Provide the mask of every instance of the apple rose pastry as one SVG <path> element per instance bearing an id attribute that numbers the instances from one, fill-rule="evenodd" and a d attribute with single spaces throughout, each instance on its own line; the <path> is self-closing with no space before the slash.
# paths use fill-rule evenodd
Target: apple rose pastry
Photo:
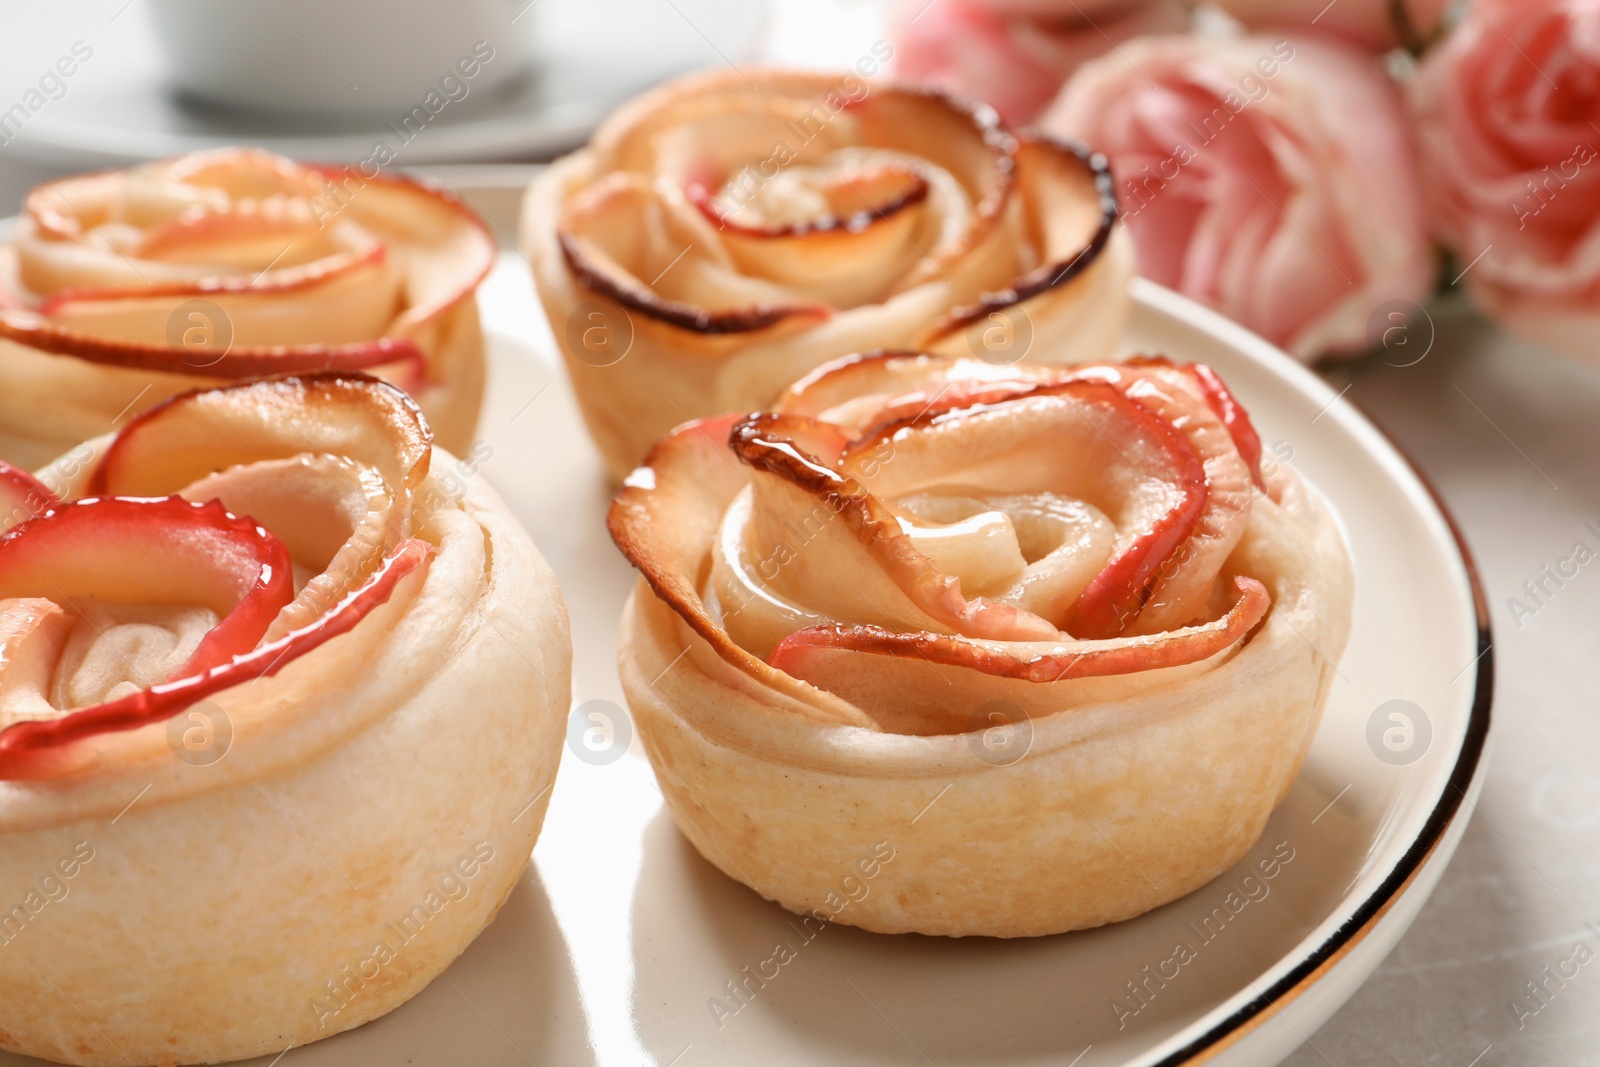
<path id="1" fill-rule="evenodd" d="M 827 365 L 783 393 L 771 412 L 690 422 L 664 438 L 621 490 L 609 516 L 613 538 L 644 576 L 625 618 L 620 675 L 663 792 L 682 831 L 712 864 L 787 908 L 883 932 L 1009 936 L 1042 935 L 1126 919 L 1194 890 L 1230 866 L 1255 842 L 1303 760 L 1349 629 L 1353 577 L 1344 544 L 1325 505 L 1286 467 L 1262 464 L 1259 441 L 1243 409 L 1208 367 L 1154 359 L 1062 369 L 900 353 L 852 358 Z"/>
<path id="2" fill-rule="evenodd" d="M 359 369 L 380 375 L 412 393 L 427 413 L 443 446 L 462 454 L 469 448 L 484 388 L 484 351 L 474 292 L 496 257 L 494 241 L 473 211 L 441 189 L 381 175 L 366 179 L 349 169 L 302 166 L 262 150 L 227 149 L 46 183 L 32 191 L 0 254 L 0 457 L 25 467 L 46 463 L 78 442 L 111 430 L 114 420 L 187 389 L 264 375 Z"/>
<path id="3" fill-rule="evenodd" d="M 523 241 L 546 314 L 561 345 L 583 415 L 613 478 L 623 477 L 661 434 L 688 418 L 766 408 L 786 385 L 827 360 L 867 349 L 917 347 L 1012 363 L 1031 350 L 1063 362 L 1107 357 L 1128 313 L 1132 250 L 1116 220 L 1116 201 L 1106 160 L 1080 147 L 1002 128 L 991 109 L 970 107 L 936 91 L 813 74 L 770 71 L 692 75 L 646 94 L 613 114 L 584 149 L 554 164 L 530 188 L 524 207 Z"/>
<path id="4" fill-rule="evenodd" d="M 542 821 L 564 734 L 571 652 L 566 610 L 546 563 L 491 489 L 436 448 L 418 408 L 397 388 L 356 372 L 320 372 L 179 394 L 32 476 L 0 467 L 0 732 L 0 1048 L 73 1064 L 209 1063 L 275 1053 L 359 1025 L 404 1003 L 450 964 L 489 922 L 521 876 Z"/>

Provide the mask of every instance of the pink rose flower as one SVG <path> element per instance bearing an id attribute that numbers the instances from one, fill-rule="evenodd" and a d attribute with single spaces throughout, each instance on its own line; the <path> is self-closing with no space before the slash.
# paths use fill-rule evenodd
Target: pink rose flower
<path id="1" fill-rule="evenodd" d="M 1557 349 L 1594 358 L 1600 326 L 1600 86 L 1600 4 L 1593 0 L 1478 0 L 1466 18 L 1424 62 L 1411 88 L 1426 186 L 1436 233 L 1458 253 L 1466 284 L 1481 307 L 1508 327 Z"/>
<path id="2" fill-rule="evenodd" d="M 1064 81 L 1083 63 L 1104 53 L 1114 44 L 1138 35 L 1182 30 L 1187 24 L 1186 10 L 1173 0 L 1029 0 L 902 0 L 892 19 L 898 77 L 940 84 L 992 105 L 1006 121 L 1015 124 L 1030 123 L 1055 96 Z"/>
<path id="3" fill-rule="evenodd" d="M 1426 41 L 1439 27 L 1453 0 L 1360 0 L 1338 0 L 1331 4 L 1326 0 L 1214 0 L 1220 7 L 1250 28 L 1312 29 L 1334 35 L 1371 50 L 1386 51 L 1399 46 L 1409 47 Z"/>
<path id="4" fill-rule="evenodd" d="M 1091 143 L 1110 158 L 1124 215 L 1136 242 L 1140 273 L 1220 310 L 1303 360 L 1370 347 L 1369 320 L 1388 301 L 1422 301 L 1430 291 L 1435 271 L 1400 95 L 1371 57 L 1332 39 L 1174 37 L 1141 38 L 1080 69 L 1042 120 L 1046 129 Z"/>

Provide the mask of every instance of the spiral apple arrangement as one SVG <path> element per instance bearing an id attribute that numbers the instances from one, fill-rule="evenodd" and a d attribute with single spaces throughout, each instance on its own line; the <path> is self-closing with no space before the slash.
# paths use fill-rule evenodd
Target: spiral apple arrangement
<path id="1" fill-rule="evenodd" d="M 823 906 L 831 873 L 886 839 L 898 856 L 878 891 L 843 920 L 878 931 L 1015 936 L 1056 932 L 1128 918 L 1202 885 L 1251 846 L 1298 768 L 1349 630 L 1350 561 L 1328 511 L 1288 468 L 1264 461 L 1259 437 L 1243 407 L 1209 367 L 1154 358 L 1059 368 L 910 353 L 884 353 L 837 360 L 796 383 L 766 412 L 689 422 L 665 438 L 621 489 L 609 516 L 613 537 L 644 578 L 625 623 L 620 669 L 639 729 L 682 830 L 714 864 L 795 911 Z M 983 746 L 996 728 L 1020 745 L 1006 757 Z M 912 820 L 938 789 L 949 782 L 935 818 Z"/>
<path id="2" fill-rule="evenodd" d="M 432 439 L 414 403 L 400 393 L 365 380 L 328 374 L 258 383 L 247 388 L 184 394 L 136 418 L 109 443 L 88 481 L 89 497 L 65 502 L 29 474 L 0 461 L 0 503 L 13 516 L 37 511 L 0 535 L 0 642 L 6 665 L 2 680 L 9 699 L 0 708 L 0 778 L 59 773 L 73 763 L 75 741 L 164 720 L 213 693 L 277 671 L 357 623 L 432 557 L 433 545 L 406 535 L 411 496 L 427 469 Z M 64 711 L 48 699 L 79 597 L 103 604 L 181 604 L 198 606 L 216 619 L 169 675 L 97 703 Z M 337 447 L 340 463 L 293 461 L 300 491 L 312 502 L 352 471 L 372 472 L 357 529 L 322 574 L 297 594 L 289 548 L 266 527 L 228 512 L 211 493 L 251 494 L 253 474 L 201 476 L 211 458 L 199 446 L 216 433 L 238 450 L 285 457 Z"/>
<path id="3" fill-rule="evenodd" d="M 0 1047 L 71 1064 L 216 1062 L 273 1053 L 357 1026 L 402 1004 L 446 968 L 488 923 L 517 882 L 537 837 L 559 758 L 570 691 L 571 641 L 559 589 L 526 533 L 482 480 L 436 446 L 420 407 L 395 386 L 356 371 L 327 371 L 257 380 L 175 395 L 33 475 L 1 464 L 0 470 L 0 870 L 48 873 L 66 856 L 94 863 L 74 880 L 71 907 L 5 913 L 0 933 Z M 193 1005 L 221 1003 L 228 1012 L 196 1015 Z M 127 974 L 140 974 L 140 997 L 128 998 Z"/>
<path id="4" fill-rule="evenodd" d="M 543 305 L 563 349 L 583 414 L 613 476 L 620 479 L 656 438 L 687 418 L 764 408 L 796 377 L 847 353 L 894 346 L 981 353 L 1012 363 L 1032 349 L 1060 360 L 1105 358 L 1127 317 L 1131 254 L 1103 157 L 1080 145 L 1005 127 L 993 112 L 928 89 L 810 73 L 767 71 L 745 77 L 721 73 L 688 76 L 644 95 L 609 118 L 584 149 L 556 163 L 529 188 L 522 235 Z"/>
<path id="5" fill-rule="evenodd" d="M 136 167 L 48 182 L 31 192 L 0 256 L 0 455 L 16 463 L 44 463 L 131 409 L 140 410 L 185 389 L 262 375 L 360 369 L 384 376 L 415 395 L 449 447 L 465 451 L 481 398 L 483 350 L 474 292 L 494 262 L 495 244 L 482 221 L 450 193 L 409 180 L 299 164 L 257 149 L 222 149 Z"/>

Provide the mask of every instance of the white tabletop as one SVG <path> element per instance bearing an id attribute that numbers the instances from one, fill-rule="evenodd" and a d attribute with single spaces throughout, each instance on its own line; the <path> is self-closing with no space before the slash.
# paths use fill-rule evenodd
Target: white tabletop
<path id="1" fill-rule="evenodd" d="M 1490 778 L 1461 848 L 1421 917 L 1366 986 L 1288 1062 L 1295 1067 L 1395 1064 L 1410 1067 L 1488 1065 L 1591 1063 L 1600 1044 L 1600 775 L 1600 567 L 1567 562 L 1579 541 L 1600 553 L 1600 485 L 1593 456 L 1600 447 L 1600 369 L 1554 357 L 1492 328 L 1457 299 L 1430 308 L 1436 335 L 1429 355 L 1412 367 L 1387 366 L 1380 358 L 1325 369 L 1328 377 L 1391 434 L 1432 481 L 1460 525 L 1476 557 L 1492 611 L 1496 684 Z M 1530 597 L 1522 587 L 1559 565 L 1578 574 Z"/>

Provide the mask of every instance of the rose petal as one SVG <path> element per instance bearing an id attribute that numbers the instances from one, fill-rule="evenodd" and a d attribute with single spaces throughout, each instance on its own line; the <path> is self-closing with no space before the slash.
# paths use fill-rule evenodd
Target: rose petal
<path id="1" fill-rule="evenodd" d="M 405 540 L 390 554 L 363 586 L 349 594 L 333 611 L 310 625 L 210 667 L 97 706 L 76 710 L 54 719 L 16 722 L 0 731 L 0 779 L 46 777 L 70 767 L 70 754 L 60 751 L 73 742 L 107 732 L 129 730 L 166 719 L 212 694 L 255 678 L 273 675 L 326 641 L 352 629 L 366 615 L 392 598 L 404 579 L 423 568 L 435 549 L 425 541 Z"/>
<path id="2" fill-rule="evenodd" d="M 427 473 L 433 438 L 414 401 L 391 385 L 358 373 L 330 372 L 277 378 L 179 394 L 131 419 L 106 449 L 88 484 L 91 493 L 147 496 L 172 494 L 213 472 L 236 464 L 315 453 L 347 456 L 378 471 L 394 494 L 399 514 Z"/>
<path id="3" fill-rule="evenodd" d="M 208 633 L 176 676 L 199 672 L 255 646 L 272 620 L 294 595 L 289 556 L 282 543 L 250 519 L 236 517 L 214 502 L 196 503 L 177 498 L 135 499 L 110 497 L 83 499 L 59 506 L 0 535 L 0 598 L 60 598 L 70 606 L 74 598 L 127 603 L 197 604 L 208 608 L 222 620 Z"/>
<path id="4" fill-rule="evenodd" d="M 1240 644 L 1267 614 L 1272 601 L 1262 583 L 1241 576 L 1234 581 L 1238 598 L 1222 617 L 1198 625 L 1139 638 L 1092 641 L 1005 642 L 927 633 L 900 633 L 873 626 L 824 626 L 797 631 L 781 642 L 768 659 L 769 665 L 885 716 L 902 717 L 894 701 L 887 699 L 874 677 L 884 656 L 926 666 L 936 685 L 940 668 L 965 668 L 991 677 L 1012 678 L 1043 684 L 1086 678 L 1164 670 L 1206 660 Z M 905 707 L 902 712 L 919 718 L 919 733 L 964 732 L 973 728 L 969 712 L 939 714 L 939 709 Z"/>

